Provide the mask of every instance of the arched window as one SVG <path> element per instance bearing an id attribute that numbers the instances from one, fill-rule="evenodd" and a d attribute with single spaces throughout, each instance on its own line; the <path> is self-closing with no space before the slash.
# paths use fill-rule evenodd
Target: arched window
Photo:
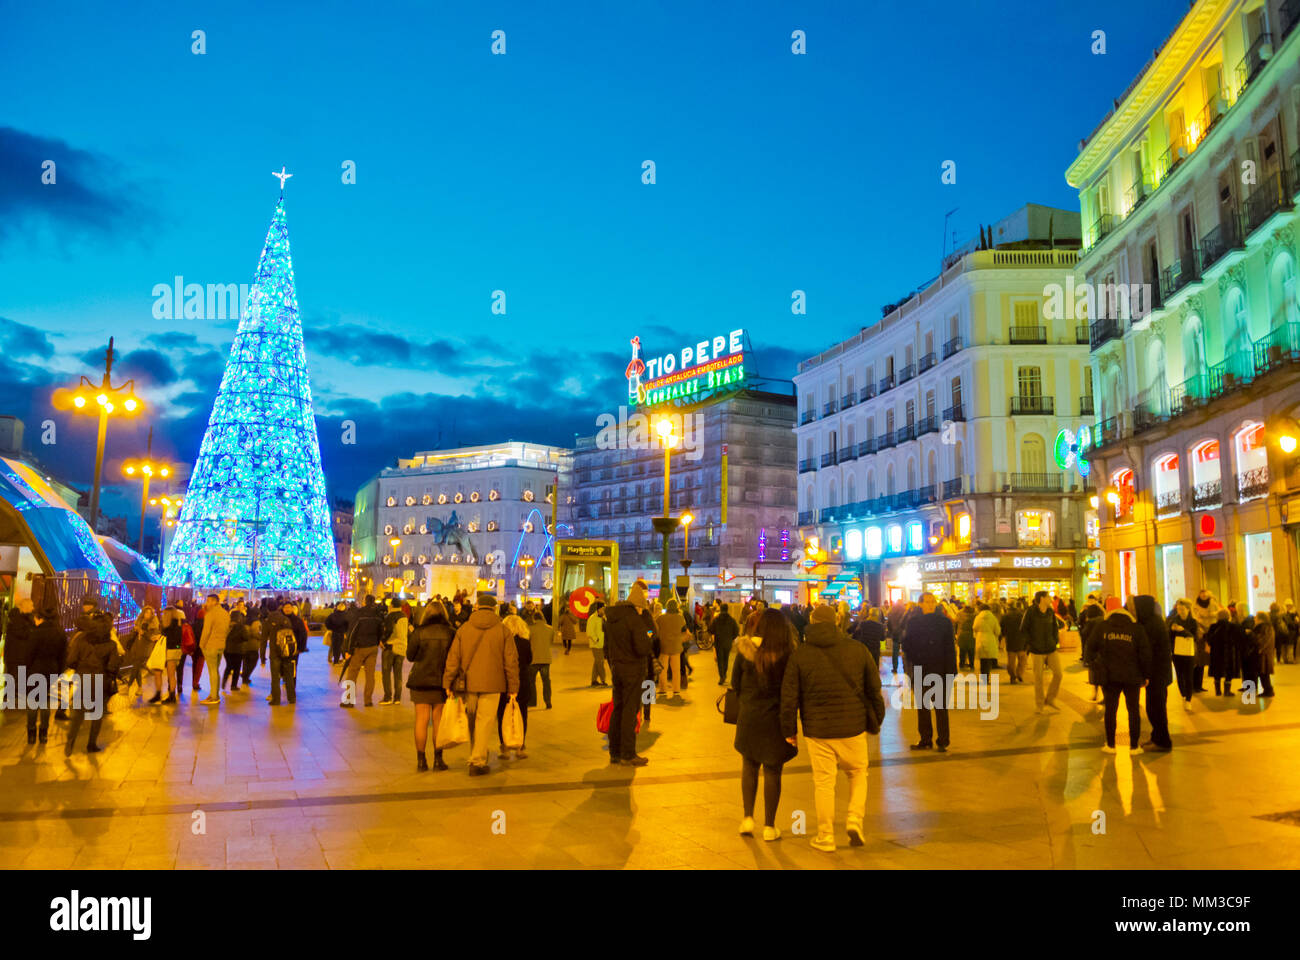
<path id="1" fill-rule="evenodd" d="M 1290 254 L 1284 251 L 1275 256 L 1270 272 L 1269 291 L 1270 315 L 1270 329 L 1275 329 L 1286 323 L 1300 322 L 1300 310 L 1297 306 L 1294 261 Z"/>
<path id="2" fill-rule="evenodd" d="M 1041 475 L 1046 473 L 1045 445 L 1042 437 L 1034 432 L 1023 437 L 1021 441 L 1020 460 L 1022 473 Z"/>
<path id="3" fill-rule="evenodd" d="M 1230 359 L 1244 351 L 1249 352 L 1250 346 L 1250 337 L 1249 320 L 1245 294 L 1240 287 L 1233 287 L 1228 292 L 1223 303 L 1224 359 Z M 1230 363 L 1230 369 L 1236 370 L 1235 366 Z"/>
<path id="4" fill-rule="evenodd" d="M 1152 413 L 1162 414 L 1168 411 L 1168 387 L 1165 369 L 1165 351 L 1163 341 L 1156 337 L 1149 345 L 1147 352 L 1147 373 L 1146 406 Z"/>
<path id="5" fill-rule="evenodd" d="M 1179 475 L 1179 458 L 1177 453 L 1169 453 L 1157 457 L 1152 461 L 1151 468 L 1152 485 L 1157 515 L 1164 513 L 1177 513 L 1181 500 L 1181 485 Z"/>
<path id="6" fill-rule="evenodd" d="M 814 485 L 808 484 L 805 490 L 805 510 L 811 511 L 816 509 Z"/>
<path id="7" fill-rule="evenodd" d="M 872 500 L 875 499 L 876 493 L 874 474 L 874 470 L 868 470 L 867 475 L 867 491 L 866 495 L 868 500 Z"/>
<path id="8" fill-rule="evenodd" d="M 836 480 L 833 478 L 829 481 L 828 490 L 827 506 L 833 508 L 839 505 Z"/>
<path id="9" fill-rule="evenodd" d="M 886 495 L 892 496 L 896 493 L 895 484 L 895 475 L 894 466 L 892 463 L 888 465 L 886 476 Z"/>
<path id="10" fill-rule="evenodd" d="M 962 442 L 958 441 L 953 445 L 953 472 L 952 479 L 956 479 L 961 478 L 964 474 L 964 463 Z"/>
<path id="11" fill-rule="evenodd" d="M 1269 480 L 1264 431 L 1264 425 L 1259 422 L 1247 422 L 1233 434 L 1233 442 L 1237 480 L 1238 500 L 1243 501 L 1258 498 L 1267 495 Z"/>
<path id="12" fill-rule="evenodd" d="M 854 475 L 850 474 L 845 481 L 845 505 L 857 502 L 856 493 L 856 484 Z"/>
<path id="13" fill-rule="evenodd" d="M 934 449 L 928 452 L 927 483 L 931 488 L 935 488 L 937 484 L 937 459 Z M 937 490 L 933 491 L 937 494 Z"/>
<path id="14" fill-rule="evenodd" d="M 906 489 L 913 490 L 917 488 L 916 469 L 916 463 L 914 457 L 909 457 L 907 463 L 907 485 Z"/>
<path id="15" fill-rule="evenodd" d="M 1200 318 L 1192 314 L 1184 325 L 1182 350 L 1183 354 L 1183 380 L 1186 394 L 1191 397 L 1201 398 L 1208 397 L 1207 364 L 1203 330 Z"/>
<path id="16" fill-rule="evenodd" d="M 1191 479 L 1194 489 L 1194 507 L 1207 505 L 1212 497 L 1217 504 L 1221 488 L 1220 444 L 1217 439 L 1208 439 L 1195 444 L 1190 451 Z"/>

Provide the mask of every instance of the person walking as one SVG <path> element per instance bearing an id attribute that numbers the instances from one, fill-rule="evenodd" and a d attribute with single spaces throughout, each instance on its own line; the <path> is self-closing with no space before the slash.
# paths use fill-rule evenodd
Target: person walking
<path id="1" fill-rule="evenodd" d="M 1001 615 L 1000 624 L 1003 640 L 1007 655 L 1007 669 L 1010 683 L 1023 682 L 1023 673 L 1028 657 L 1020 630 L 1020 625 L 1023 619 L 1024 610 L 1016 599 L 1007 603 L 1006 611 Z"/>
<path id="2" fill-rule="evenodd" d="M 81 726 L 87 712 L 98 714 L 90 722 L 86 753 L 97 753 L 101 749 L 97 742 L 107 708 L 106 702 L 95 703 L 96 694 L 101 691 L 106 699 L 108 695 L 108 685 L 116 680 L 114 660 L 120 662 L 119 648 L 111 633 L 111 621 L 106 617 L 92 615 L 80 619 L 78 629 L 73 635 L 65 669 L 72 671 L 80 688 L 79 704 L 69 707 L 69 724 L 64 751 L 66 755 L 71 755 Z"/>
<path id="3" fill-rule="evenodd" d="M 1145 688 L 1146 714 L 1152 730 L 1150 740 L 1141 745 L 1146 749 L 1157 752 L 1170 752 L 1173 748 L 1168 726 L 1167 689 L 1173 680 L 1172 659 L 1172 648 L 1169 631 L 1156 598 L 1149 595 L 1136 595 L 1134 599 L 1133 610 L 1136 621 L 1146 633 L 1151 651 L 1151 660 Z"/>
<path id="4" fill-rule="evenodd" d="M 215 705 L 220 703 L 220 691 L 222 687 L 221 672 L 221 664 L 231 623 L 229 612 L 222 606 L 218 594 L 212 593 L 206 597 L 199 647 L 207 667 L 209 686 L 208 696 L 199 702 L 206 705 Z"/>
<path id="5" fill-rule="evenodd" d="M 376 603 L 373 595 L 367 595 L 363 606 L 358 613 L 347 640 L 349 659 L 342 679 L 348 686 L 340 703 L 341 707 L 352 708 L 356 706 L 356 683 L 361 671 L 365 671 L 365 682 L 363 703 L 367 707 L 372 706 L 375 665 L 379 649 L 385 613 Z"/>
<path id="6" fill-rule="evenodd" d="M 560 631 L 565 655 L 569 655 L 575 638 L 578 626 L 578 620 L 570 610 L 566 602 L 560 613 L 558 624 Z"/>
<path id="7" fill-rule="evenodd" d="M 976 614 L 976 608 L 968 603 L 958 613 L 956 623 L 956 637 L 959 656 L 958 671 L 963 671 L 968 668 L 974 671 L 975 666 L 976 646 L 974 635 L 974 622 Z"/>
<path id="8" fill-rule="evenodd" d="M 328 633 L 329 641 L 329 661 L 331 665 L 341 663 L 344 657 L 344 645 L 350 624 L 347 614 L 347 606 L 341 599 L 326 618 L 324 625 Z"/>
<path id="9" fill-rule="evenodd" d="M 401 698 L 401 688 L 403 668 L 409 632 L 409 621 L 400 601 L 395 599 L 390 602 L 390 609 L 385 620 L 383 631 L 384 640 L 382 644 L 381 675 L 384 696 L 379 705 L 399 705 Z"/>
<path id="10" fill-rule="evenodd" d="M 586 624 L 586 631 L 593 658 L 593 664 L 591 674 L 591 687 L 609 686 L 605 679 L 604 619 L 605 604 L 597 601 L 593 606 Z"/>
<path id="11" fill-rule="evenodd" d="M 150 703 L 174 704 L 178 702 L 179 687 L 184 675 L 178 669 L 181 663 L 185 616 L 183 611 L 178 605 L 174 604 L 164 610 L 160 622 L 161 628 L 166 644 L 166 656 L 165 665 L 168 694 L 159 701 L 157 693 Z M 161 692 L 161 676 L 155 670 L 155 682 Z"/>
<path id="12" fill-rule="evenodd" d="M 1272 676 L 1275 671 L 1276 659 L 1276 635 L 1268 612 L 1260 611 L 1255 616 L 1252 631 L 1253 648 L 1252 671 L 1248 678 L 1243 672 L 1243 678 L 1256 680 L 1258 696 L 1275 697 L 1275 692 L 1272 683 Z"/>
<path id="13" fill-rule="evenodd" d="M 442 749 L 437 747 L 436 736 L 447 694 L 443 685 L 447 657 L 454 635 L 445 606 L 435 601 L 425 606 L 420 621 L 407 639 L 406 658 L 412 665 L 406 682 L 415 708 L 414 740 L 417 757 L 417 773 L 429 770 L 426 752 L 429 729 L 432 723 L 435 741 L 433 770 L 444 771 L 449 767 L 444 761 Z"/>
<path id="14" fill-rule="evenodd" d="M 531 660 L 530 628 L 528 622 L 517 614 L 511 614 L 502 619 L 510 638 L 508 642 L 514 642 L 518 658 L 518 670 L 520 677 L 527 676 Z M 503 731 L 505 715 L 510 699 L 502 696 L 498 701 L 496 713 L 499 745 L 499 754 L 501 761 L 509 760 L 513 750 L 513 758 L 517 760 L 526 758 L 525 743 L 518 747 L 506 748 Z M 520 710 L 525 740 L 527 735 L 528 699 L 527 695 L 515 698 Z"/>
<path id="15" fill-rule="evenodd" d="M 680 662 L 683 644 L 687 637 L 685 621 L 681 614 L 678 602 L 674 599 L 669 601 L 664 612 L 656 620 L 656 629 L 660 638 L 659 663 L 661 667 L 658 678 L 657 688 L 660 695 L 664 695 L 671 689 L 673 702 L 681 702 L 680 687 Z M 671 671 L 671 685 L 668 679 Z"/>
<path id="16" fill-rule="evenodd" d="M 935 748 L 941 753 L 947 752 L 950 740 L 948 708 L 954 678 L 958 670 L 953 621 L 941 611 L 933 593 L 927 592 L 921 595 L 919 607 L 908 621 L 903 642 L 903 653 L 912 672 L 912 694 L 917 712 L 919 740 L 910 749 L 923 750 Z"/>
<path id="17" fill-rule="evenodd" d="M 1104 695 L 1104 721 L 1105 743 L 1103 753 L 1114 754 L 1116 737 L 1119 699 L 1122 694 L 1128 713 L 1130 754 L 1141 755 L 1141 709 L 1138 699 L 1139 690 L 1147 683 L 1152 669 L 1151 646 L 1145 631 L 1132 611 L 1120 605 L 1118 598 L 1110 597 L 1107 601 L 1108 614 L 1093 633 L 1095 648 L 1088 656 L 1097 664 L 1098 678 L 1102 680 Z M 1130 597 L 1130 605 L 1134 605 L 1134 598 Z"/>
<path id="18" fill-rule="evenodd" d="M 644 587 L 637 580 L 629 591 L 627 599 L 608 607 L 605 635 L 606 655 L 610 665 L 612 688 L 612 711 L 609 723 L 609 763 L 631 766 L 644 766 L 649 761 L 636 752 L 636 717 L 641 700 L 642 685 L 646 678 L 646 664 L 652 650 L 652 631 L 647 621 L 648 601 Z"/>
<path id="19" fill-rule="evenodd" d="M 1033 603 L 1023 616 L 1020 631 L 1032 661 L 1035 688 L 1036 712 L 1041 715 L 1048 709 L 1060 709 L 1054 704 L 1062 682 L 1062 667 L 1059 649 L 1059 622 L 1047 591 L 1041 590 L 1035 594 Z M 1050 668 L 1052 675 L 1050 686 L 1044 691 L 1045 671 Z"/>
<path id="20" fill-rule="evenodd" d="M 27 678 L 39 676 L 46 678 L 45 692 L 34 694 L 25 684 L 16 688 L 25 712 L 28 745 L 47 743 L 50 722 L 53 685 L 48 681 L 64 673 L 69 643 L 57 619 L 57 609 L 36 610 L 30 598 L 23 598 L 9 617 L 4 650 L 5 670 L 13 678 L 9 682 L 16 683 L 19 671 L 24 671 Z"/>
<path id="21" fill-rule="evenodd" d="M 489 773 L 489 741 L 491 725 L 501 694 L 517 695 L 519 688 L 518 653 L 495 610 L 497 603 L 494 595 L 484 592 L 479 594 L 478 607 L 456 632 L 447 656 L 443 687 L 464 697 L 471 733 L 469 773 L 472 777 Z"/>
<path id="22" fill-rule="evenodd" d="M 226 666 L 222 678 L 221 688 L 224 692 L 228 681 L 232 694 L 240 689 L 239 683 L 244 664 L 245 651 L 248 637 L 243 601 L 238 601 L 229 615 L 229 631 L 226 638 L 225 655 Z"/>
<path id="23" fill-rule="evenodd" d="M 851 846 L 864 844 L 863 824 L 867 796 L 868 734 L 877 735 L 885 714 L 878 667 L 864 645 L 850 640 L 836 625 L 837 611 L 828 605 L 815 606 L 803 643 L 792 653 L 782 679 L 780 721 L 788 745 L 798 748 L 796 720 L 801 721 L 813 772 L 817 833 L 811 844 L 815 849 L 832 853 L 836 848 L 834 828 L 836 770 L 845 770 L 850 783 L 846 827 Z M 762 635 L 761 620 L 757 632 Z"/>
<path id="24" fill-rule="evenodd" d="M 972 632 L 975 643 L 975 655 L 978 659 L 979 671 L 986 685 L 991 683 L 991 674 L 998 669 L 998 661 L 999 641 L 1001 630 L 999 619 L 987 603 L 980 601 L 976 606 L 976 613 L 972 623 Z"/>
<path id="25" fill-rule="evenodd" d="M 727 669 L 733 643 L 740 632 L 740 626 L 732 615 L 726 604 L 714 618 L 709 630 L 714 639 L 714 649 L 719 675 L 719 685 L 723 686 L 727 685 Z"/>
<path id="26" fill-rule="evenodd" d="M 1191 703 L 1193 694 L 1193 673 L 1199 630 L 1199 625 L 1192 615 L 1191 600 L 1181 597 L 1176 603 L 1166 622 L 1171 641 L 1173 669 L 1180 696 L 1186 705 Z M 1216 679 L 1216 693 L 1218 684 Z"/>
<path id="27" fill-rule="evenodd" d="M 552 708 L 552 690 L 550 672 L 553 658 L 552 654 L 554 630 L 547 622 L 544 614 L 534 613 L 529 615 L 532 619 L 525 618 L 529 629 L 531 660 L 528 670 L 528 689 L 526 698 L 530 706 L 539 707 L 537 680 L 541 678 L 542 702 L 548 710 Z"/>
<path id="28" fill-rule="evenodd" d="M 864 645 L 871 654 L 874 661 L 879 665 L 885 634 L 885 628 L 881 612 L 878 608 L 864 608 L 859 608 L 859 614 L 852 627 L 851 636 L 856 640 Z"/>
<path id="29" fill-rule="evenodd" d="M 1192 613 L 1201 629 L 1193 670 L 1193 693 L 1205 692 L 1204 679 L 1205 670 L 1210 664 L 1210 654 L 1208 642 L 1209 631 L 1216 621 L 1222 606 L 1210 591 L 1201 589 L 1192 603 Z"/>
<path id="30" fill-rule="evenodd" d="M 755 826 L 754 817 L 760 768 L 763 774 L 764 794 L 764 817 L 763 840 L 770 842 L 780 839 L 781 832 L 775 823 L 780 798 L 783 766 L 797 754 L 797 747 L 786 740 L 782 729 L 781 708 L 784 675 L 796 645 L 784 615 L 771 609 L 760 616 L 755 637 L 742 636 L 737 639 L 737 657 L 732 671 L 731 686 L 737 693 L 738 707 L 734 745 L 742 758 L 741 788 L 743 815 L 740 834 L 752 837 Z"/>
<path id="31" fill-rule="evenodd" d="M 146 604 L 142 608 L 134 623 L 126 644 L 126 655 L 124 659 L 124 669 L 126 673 L 128 701 L 132 699 L 132 690 L 135 691 L 134 701 L 142 700 L 143 683 L 148 671 L 147 663 L 160 632 L 157 616 L 152 606 Z"/>

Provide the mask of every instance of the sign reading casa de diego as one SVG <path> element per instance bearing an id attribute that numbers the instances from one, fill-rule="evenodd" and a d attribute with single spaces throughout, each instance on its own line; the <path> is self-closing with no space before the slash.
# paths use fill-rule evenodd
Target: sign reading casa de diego
<path id="1" fill-rule="evenodd" d="M 744 332 L 741 328 L 684 346 L 680 350 L 649 358 L 642 358 L 640 337 L 632 337 L 632 357 L 626 369 L 629 404 L 651 405 L 707 393 L 722 388 L 739 386 L 744 378 Z"/>

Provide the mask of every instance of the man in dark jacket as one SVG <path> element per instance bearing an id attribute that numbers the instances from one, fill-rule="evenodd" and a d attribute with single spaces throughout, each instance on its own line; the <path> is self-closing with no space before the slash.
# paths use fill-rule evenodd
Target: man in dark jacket
<path id="1" fill-rule="evenodd" d="M 1059 623 L 1048 592 L 1040 589 L 1035 595 L 1033 604 L 1026 610 L 1020 628 L 1020 637 L 1032 659 L 1037 713 L 1044 714 L 1047 708 L 1056 709 L 1055 699 L 1060 689 L 1063 674 L 1059 648 Z M 1051 686 L 1044 692 L 1045 671 L 1050 668 L 1052 672 Z"/>
<path id="2" fill-rule="evenodd" d="M 270 661 L 271 691 L 266 700 L 273 706 L 281 704 L 281 680 L 283 679 L 285 696 L 289 704 L 296 704 L 296 668 L 297 656 L 283 657 L 277 637 L 282 630 L 294 635 L 296 645 L 297 635 L 293 621 L 298 618 L 289 616 L 293 608 L 290 602 L 286 601 L 281 608 L 270 612 L 264 619 L 262 637 L 267 640 Z"/>
<path id="3" fill-rule="evenodd" d="M 636 753 L 636 717 L 646 677 L 646 664 L 652 649 L 652 635 L 644 617 L 648 606 L 646 592 L 637 581 L 629 592 L 627 600 L 607 608 L 605 632 L 605 651 L 611 670 L 612 692 L 612 712 L 609 725 L 609 747 L 610 763 L 628 766 L 643 766 L 649 761 Z"/>
<path id="4" fill-rule="evenodd" d="M 1108 602 L 1109 614 L 1093 632 L 1093 648 L 1087 655 L 1089 662 L 1095 664 L 1098 678 L 1102 681 L 1104 696 L 1104 725 L 1106 741 L 1103 752 L 1116 753 L 1115 744 L 1119 698 L 1123 694 L 1129 717 L 1130 752 L 1141 755 L 1140 738 L 1141 716 L 1138 695 L 1140 688 L 1146 684 L 1152 668 L 1150 643 L 1146 632 L 1131 612 L 1120 606 L 1117 598 L 1110 598 Z M 1130 606 L 1135 598 L 1130 597 Z"/>
<path id="5" fill-rule="evenodd" d="M 324 625 L 329 635 L 329 663 L 334 664 L 340 663 L 343 659 L 343 647 L 350 624 L 347 614 L 347 606 L 341 599 L 326 618 Z"/>
<path id="6" fill-rule="evenodd" d="M 1091 625 L 1104 619 L 1105 613 L 1101 605 L 1100 600 L 1096 594 L 1089 594 L 1083 607 L 1078 613 L 1077 624 L 1081 640 L 1089 631 Z M 1081 642 L 1080 661 L 1086 661 L 1084 650 Z"/>
<path id="7" fill-rule="evenodd" d="M 376 603 L 373 595 L 368 595 L 353 624 L 347 640 L 349 659 L 343 680 L 352 685 L 350 689 L 355 693 L 357 679 L 363 668 L 365 672 L 364 705 L 368 707 L 372 706 L 375 666 L 381 640 L 385 613 Z M 349 697 L 346 688 L 340 707 L 355 708 L 355 696 Z"/>
<path id="8" fill-rule="evenodd" d="M 1143 748 L 1159 752 L 1167 752 L 1173 749 L 1168 727 L 1167 704 L 1167 689 L 1172 680 L 1172 656 L 1171 641 L 1165 619 L 1155 598 L 1148 595 L 1134 596 L 1134 612 L 1137 622 L 1147 634 L 1151 649 L 1151 666 L 1146 676 L 1149 681 L 1145 688 L 1146 714 L 1152 729 L 1151 739 L 1143 744 Z"/>
<path id="9" fill-rule="evenodd" d="M 834 830 L 836 768 L 846 770 L 850 786 L 846 829 L 852 846 L 862 846 L 867 786 L 868 749 L 866 733 L 877 734 L 885 715 L 878 665 L 864 645 L 852 641 L 836 627 L 836 610 L 826 604 L 815 607 L 803 642 L 791 657 L 783 679 L 781 702 L 782 731 L 791 744 L 797 744 L 796 716 L 802 723 L 813 771 L 818 832 L 811 844 L 815 849 L 832 852 L 836 849 Z"/>
<path id="10" fill-rule="evenodd" d="M 919 607 L 908 619 L 903 641 L 903 652 L 912 671 L 912 692 L 917 712 L 919 740 L 911 749 L 924 750 L 937 746 L 938 752 L 946 752 L 950 741 L 948 707 L 957 666 L 953 621 L 938 609 L 937 600 L 931 592 L 922 594 Z M 935 713 L 932 725 L 931 709 Z M 934 736 L 937 725 L 937 744 Z"/>
<path id="11" fill-rule="evenodd" d="M 83 615 L 78 622 L 78 628 L 73 635 L 65 666 L 75 673 L 77 686 L 69 711 L 69 726 L 64 753 L 71 756 L 82 721 L 88 713 L 91 719 L 87 745 L 87 753 L 95 753 L 100 751 L 97 741 L 105 713 L 106 698 L 105 691 L 106 680 L 115 684 L 117 665 L 121 665 L 118 647 L 111 634 L 111 618 L 95 610 Z"/>
<path id="12" fill-rule="evenodd" d="M 719 673 L 719 685 L 725 686 L 727 682 L 727 667 L 733 643 L 740 632 L 740 627 L 725 604 L 722 609 L 713 620 L 710 631 L 714 638 L 714 650 Z"/>
<path id="13" fill-rule="evenodd" d="M 871 654 L 874 661 L 879 664 L 885 633 L 884 624 L 878 611 L 873 608 L 869 609 L 865 606 L 860 609 L 852 627 L 852 634 L 853 638 L 864 645 Z"/>
<path id="14" fill-rule="evenodd" d="M 41 700 L 26 705 L 27 743 L 47 743 L 51 711 L 50 706 L 51 680 L 63 672 L 68 645 L 67 638 L 57 619 L 56 611 L 34 611 L 30 599 L 23 598 L 9 618 L 5 647 L 5 668 L 16 683 L 19 696 L 25 696 L 30 691 L 25 678 L 45 676 L 45 690 Z"/>

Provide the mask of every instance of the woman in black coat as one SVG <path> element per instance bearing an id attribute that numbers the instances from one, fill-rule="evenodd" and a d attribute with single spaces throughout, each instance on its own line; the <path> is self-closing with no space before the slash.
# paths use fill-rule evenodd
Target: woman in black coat
<path id="1" fill-rule="evenodd" d="M 754 825 L 753 815 L 757 792 L 759 768 L 763 769 L 765 813 L 764 839 L 771 842 L 781 835 L 774 822 L 780 797 L 782 768 L 798 751 L 782 735 L 780 711 L 782 687 L 785 671 L 794 648 L 786 619 L 779 611 L 767 610 L 759 618 L 753 636 L 740 636 L 736 642 L 737 655 L 732 673 L 731 686 L 739 696 L 739 709 L 734 746 L 742 756 L 742 801 L 745 815 L 740 828 L 741 835 L 752 836 Z"/>
<path id="2" fill-rule="evenodd" d="M 1209 670 L 1214 682 L 1215 695 L 1232 696 L 1232 681 L 1240 675 L 1240 653 L 1246 642 L 1246 637 L 1240 625 L 1232 621 L 1228 609 L 1219 609 L 1216 620 L 1204 636 L 1209 648 Z"/>
<path id="3" fill-rule="evenodd" d="M 434 769 L 441 772 L 449 769 L 436 745 L 436 736 L 447 694 L 442 685 L 448 652 L 455 635 L 443 603 L 434 601 L 424 608 L 419 623 L 408 636 L 406 658 L 412 665 L 406 684 L 415 707 L 414 741 L 417 754 L 417 771 L 429 770 L 426 754 L 429 725 L 432 720 L 435 737 Z"/>
<path id="4" fill-rule="evenodd" d="M 344 660 L 343 651 L 345 637 L 350 626 L 349 619 L 346 613 L 347 607 L 343 601 L 339 601 L 335 608 L 327 617 L 324 625 L 329 633 L 330 645 L 330 656 L 329 663 L 334 664 L 340 663 Z"/>

